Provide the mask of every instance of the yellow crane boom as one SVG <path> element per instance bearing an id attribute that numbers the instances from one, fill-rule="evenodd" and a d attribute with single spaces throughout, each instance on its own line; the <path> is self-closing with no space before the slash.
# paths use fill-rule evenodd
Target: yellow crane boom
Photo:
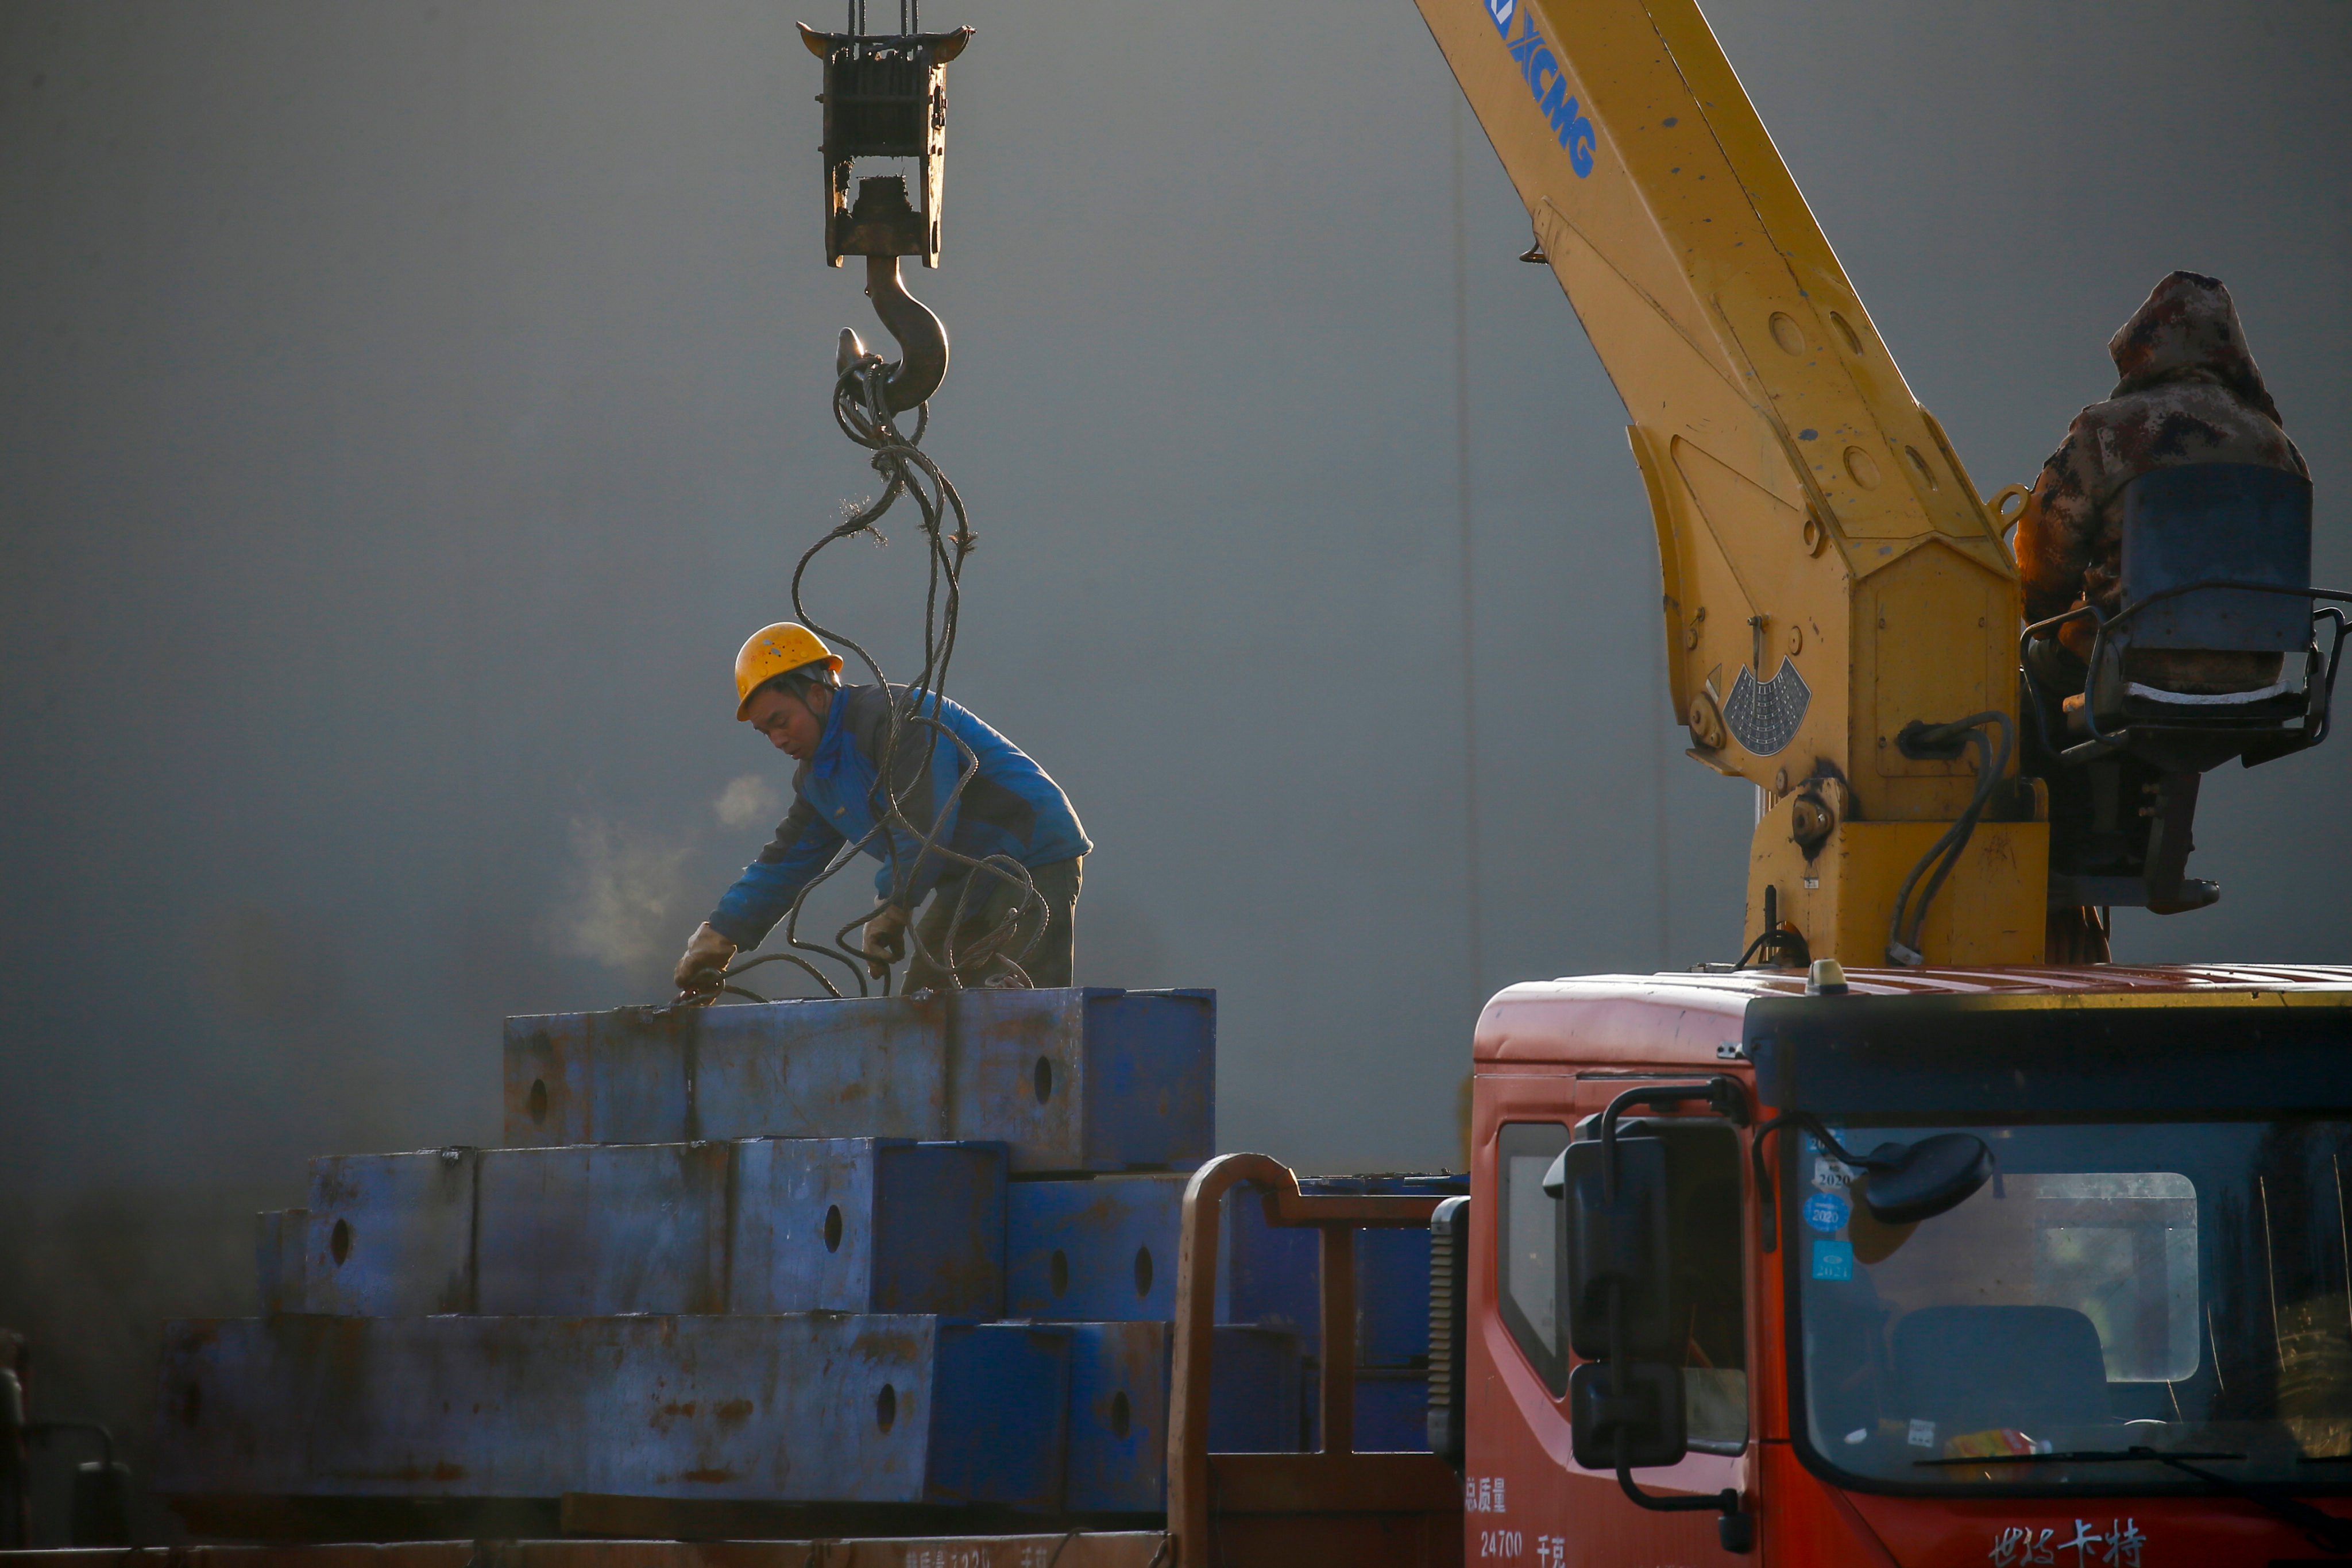
<path id="1" fill-rule="evenodd" d="M 1879 964 L 1903 880 L 1969 802 L 1977 782 L 1968 761 L 1907 756 L 1897 739 L 1906 723 L 1943 723 L 1991 710 L 2016 720 L 2019 588 L 2000 530 L 1937 422 L 1915 398 L 1702 16 L 1691 0 L 1416 0 L 1528 211 L 1538 242 L 1622 398 L 1657 531 L 1672 696 L 1699 761 L 1766 792 L 1751 852 L 1747 936 L 1764 933 L 1767 899 L 1814 956 Z M 2002 790 L 1931 907 L 1919 944 L 1938 965 L 2041 961 L 2049 868 L 2047 816 L 2031 782 Z"/>

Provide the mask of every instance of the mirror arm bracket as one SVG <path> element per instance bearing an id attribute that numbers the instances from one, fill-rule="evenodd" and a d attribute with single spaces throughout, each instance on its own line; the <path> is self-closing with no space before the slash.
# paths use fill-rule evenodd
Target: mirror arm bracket
<path id="1" fill-rule="evenodd" d="M 1786 1127 L 1794 1127 L 1811 1135 L 1843 1163 L 1859 1169 L 1872 1169 L 1874 1162 L 1844 1149 L 1812 1113 L 1798 1110 L 1776 1116 L 1756 1125 L 1750 1150 L 1760 1209 L 1761 1250 L 1769 1254 L 1778 1249 L 1778 1215 L 1777 1192 L 1772 1183 L 1765 1153 L 1765 1139 L 1770 1134 Z"/>
<path id="2" fill-rule="evenodd" d="M 1745 1090 L 1739 1080 L 1727 1075 L 1715 1075 L 1701 1080 L 1642 1086 L 1623 1091 L 1612 1099 L 1601 1115 L 1599 1136 L 1604 1148 L 1603 1176 L 1607 1188 L 1604 1196 L 1614 1202 L 1618 1163 L 1616 1148 L 1618 1121 L 1625 1110 L 1636 1106 L 1664 1108 L 1704 1100 L 1709 1110 L 1736 1126 L 1748 1125 L 1748 1114 Z"/>
<path id="3" fill-rule="evenodd" d="M 1628 1436 L 1621 1426 L 1614 1436 L 1615 1475 L 1625 1496 L 1643 1510 L 1661 1512 L 1718 1511 L 1718 1532 L 1725 1551 L 1745 1552 L 1753 1544 L 1753 1519 L 1741 1510 L 1741 1495 L 1736 1488 L 1727 1488 L 1716 1494 L 1662 1496 L 1643 1491 L 1632 1476 L 1627 1447 Z M 1622 1395 L 1619 1369 L 1626 1363 L 1623 1354 L 1622 1286 L 1610 1289 L 1608 1316 L 1611 1387 L 1612 1394 Z"/>
<path id="4" fill-rule="evenodd" d="M 1757 1205 L 1761 1212 L 1764 1248 L 1769 1254 L 1780 1249 L 1780 1196 L 1771 1182 L 1771 1167 L 1764 1163 L 1764 1141 L 1788 1125 L 1810 1134 L 1849 1166 L 1863 1166 L 1863 1159 L 1846 1152 L 1810 1110 L 1794 1110 L 1757 1124 L 1757 1134 L 1748 1144 L 1748 1153 L 1757 1168 Z"/>

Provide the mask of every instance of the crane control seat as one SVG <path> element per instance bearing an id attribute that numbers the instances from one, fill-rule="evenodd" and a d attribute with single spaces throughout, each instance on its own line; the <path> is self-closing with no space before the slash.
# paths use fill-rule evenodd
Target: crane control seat
<path id="1" fill-rule="evenodd" d="M 2316 743 L 2324 736 L 2336 657 L 2317 647 L 2316 621 L 2332 617 L 2341 634 L 2342 610 L 2311 608 L 2311 481 L 2294 472 L 2258 465 L 2207 463 L 2155 469 L 2132 480 L 2122 491 L 2121 609 L 2110 616 L 2080 606 L 2068 616 L 2092 616 L 2097 626 L 2083 690 L 2066 695 L 2051 687 L 2046 621 L 2027 633 L 2028 696 L 2063 762 L 2077 764 L 2122 751 L 2166 773 L 2199 773 L 2236 757 L 2252 765 Z"/>

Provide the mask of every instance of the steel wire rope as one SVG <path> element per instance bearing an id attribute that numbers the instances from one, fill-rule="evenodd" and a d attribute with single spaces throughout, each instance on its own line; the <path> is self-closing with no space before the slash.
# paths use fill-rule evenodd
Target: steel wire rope
<path id="1" fill-rule="evenodd" d="M 893 900 L 887 898 L 837 929 L 830 942 L 803 940 L 798 923 L 809 896 L 870 846 L 878 833 L 895 896 L 912 895 L 917 875 L 936 858 L 959 883 L 940 952 L 932 953 L 919 923 L 910 920 L 904 933 L 913 955 L 960 985 L 960 968 L 995 966 L 1006 981 L 1032 983 L 1021 963 L 1041 940 L 1052 916 L 1027 868 L 1007 855 L 967 856 L 939 841 L 979 766 L 977 753 L 941 720 L 946 681 L 960 627 L 961 571 L 976 541 L 961 494 L 919 444 L 928 428 L 928 404 L 919 405 L 911 436 L 898 429 L 886 397 L 889 366 L 870 353 L 842 367 L 832 397 L 835 421 L 845 437 L 872 453 L 871 464 L 886 483 L 879 497 L 858 504 L 800 555 L 790 583 L 794 615 L 812 630 L 857 656 L 885 694 L 885 733 L 868 805 L 873 823 L 855 842 L 846 842 L 796 896 L 782 922 L 787 949 L 729 966 L 716 985 L 684 1000 L 707 1003 L 726 993 L 755 996 L 732 981 L 761 962 L 792 962 L 836 999 L 845 994 L 803 952 L 845 967 L 860 995 L 870 994 L 867 952 L 847 945 L 848 932 L 873 921 Z M 908 684 L 893 689 L 878 660 L 863 644 L 810 616 L 802 592 L 808 569 L 824 548 L 864 532 L 887 543 L 876 523 L 902 497 L 911 498 L 920 515 L 927 558 L 921 661 Z M 1005 915 L 960 950 L 957 939 L 984 874 L 1017 893 Z M 920 829 L 907 813 L 911 797 L 929 785 L 942 735 L 955 750 L 957 780 Z M 901 776 L 902 748 L 914 728 L 925 731 L 919 760 Z M 1045 915 L 1017 951 L 1008 951 L 1033 910 Z M 885 964 L 881 990 L 890 993 L 890 965 Z M 901 841 L 915 843 L 909 864 Z"/>

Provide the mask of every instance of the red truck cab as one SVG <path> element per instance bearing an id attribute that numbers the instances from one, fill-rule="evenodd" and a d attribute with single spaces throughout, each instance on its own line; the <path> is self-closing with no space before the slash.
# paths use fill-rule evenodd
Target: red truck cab
<path id="1" fill-rule="evenodd" d="M 1457 1360 L 1433 1348 L 1433 1433 L 1458 1432 L 1467 1563 L 1614 1564 L 1748 1563 L 2142 1567 L 2352 1560 L 2352 970 L 2102 968 L 1856 972 L 1827 994 L 1789 972 L 1586 978 L 1511 986 L 1485 1007 L 1475 1034 L 1471 1195 L 1456 1284 L 1466 1304 Z M 1890 1224 L 1880 1215 L 1919 1159 L 1987 1156 L 1930 1216 Z M 1621 1296 L 1614 1342 L 1594 1282 L 1630 1245 L 1653 1276 Z M 1614 1101 L 1614 1203 L 1651 1203 L 1634 1221 L 1586 1189 Z M 1624 1433 L 1633 1457 L 1622 1479 L 1608 1458 Z"/>

